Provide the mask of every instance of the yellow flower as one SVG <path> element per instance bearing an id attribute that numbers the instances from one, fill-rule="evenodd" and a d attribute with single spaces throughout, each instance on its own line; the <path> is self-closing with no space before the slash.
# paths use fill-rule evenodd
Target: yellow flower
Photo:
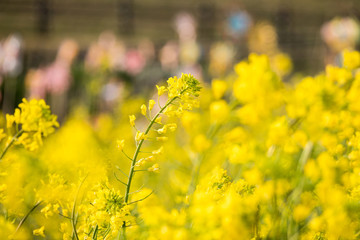
<path id="1" fill-rule="evenodd" d="M 136 141 L 145 140 L 146 140 L 147 137 L 145 133 L 143 132 L 137 131 L 135 138 Z"/>
<path id="2" fill-rule="evenodd" d="M 155 123 L 162 124 L 162 117 L 160 116 L 155 119 Z"/>
<path id="3" fill-rule="evenodd" d="M 136 118 L 135 115 L 130 115 L 129 118 L 130 125 L 133 127 L 135 126 L 135 122 Z"/>
<path id="4" fill-rule="evenodd" d="M 54 131 L 54 127 L 58 127 L 59 125 L 57 121 L 56 122 L 57 117 L 50 112 L 50 107 L 46 104 L 44 100 L 39 100 L 33 99 L 29 102 L 24 98 L 22 103 L 19 104 L 20 111 L 16 111 L 14 115 L 15 117 L 15 121 L 18 121 L 17 118 L 19 118 L 19 121 L 22 125 L 22 129 L 25 131 L 37 131 L 46 136 Z"/>
<path id="5" fill-rule="evenodd" d="M 166 91 L 166 90 L 165 86 L 160 86 L 160 88 L 157 84 L 156 86 L 157 90 L 158 90 L 158 94 L 159 96 L 163 95 Z"/>
<path id="6" fill-rule="evenodd" d="M 342 85 L 346 83 L 350 80 L 352 79 L 352 74 L 350 70 L 348 69 L 341 68 L 334 66 L 328 65 L 326 68 L 326 76 L 330 81 L 340 83 L 338 84 Z"/>
<path id="7" fill-rule="evenodd" d="M 156 140 L 162 142 L 169 140 L 168 139 L 168 137 L 156 137 Z"/>
<path id="8" fill-rule="evenodd" d="M 157 130 L 156 130 L 158 134 L 165 134 L 167 131 L 167 125 L 164 125 L 163 127 Z"/>
<path id="9" fill-rule="evenodd" d="M 167 82 L 168 84 L 168 89 L 167 87 L 168 93 L 168 97 L 171 98 L 175 97 L 179 97 L 185 102 L 190 99 L 192 95 L 196 97 L 199 95 L 200 89 L 198 80 L 197 80 L 190 74 L 182 74 L 180 78 L 178 78 L 175 76 L 171 78 L 169 78 Z"/>
<path id="10" fill-rule="evenodd" d="M 60 127 L 56 116 L 51 114 L 50 107 L 46 104 L 44 100 L 39 100 L 33 99 L 28 101 L 24 98 L 22 103 L 19 104 L 19 108 L 15 109 L 14 115 L 6 115 L 7 125 L 8 128 L 11 128 L 15 122 L 17 127 L 21 126 L 21 130 L 23 133 L 18 139 L 18 143 L 24 144 L 24 147 L 30 150 L 36 150 L 42 143 L 42 138 L 47 136 L 55 131 L 55 127 Z"/>
<path id="11" fill-rule="evenodd" d="M 121 152 L 124 148 L 125 144 L 125 140 L 123 138 L 122 140 L 118 140 L 116 141 L 117 147 Z"/>
<path id="12" fill-rule="evenodd" d="M 159 149 L 152 151 L 153 156 L 154 155 L 158 155 L 163 153 L 163 147 L 162 145 Z"/>
<path id="13" fill-rule="evenodd" d="M 149 99 L 149 110 L 151 111 L 153 108 L 156 102 L 155 101 L 151 99 L 150 101 Z"/>
<path id="14" fill-rule="evenodd" d="M 51 204 L 47 204 L 44 208 L 42 208 L 40 212 L 44 214 L 47 219 L 48 217 L 53 215 L 52 206 Z"/>
<path id="15" fill-rule="evenodd" d="M 200 134 L 195 137 L 193 142 L 195 150 L 198 152 L 202 152 L 206 150 L 211 146 L 211 142 L 207 139 L 205 135 L 201 134 Z"/>
<path id="16" fill-rule="evenodd" d="M 230 112 L 230 109 L 227 103 L 223 100 L 221 100 L 211 103 L 210 108 L 210 116 L 212 121 L 221 123 L 225 121 L 228 117 Z"/>
<path id="17" fill-rule="evenodd" d="M 239 163 L 243 164 L 252 159 L 254 154 L 252 150 L 252 148 L 251 144 L 246 143 L 241 145 L 235 144 L 229 147 L 228 152 L 229 156 L 229 160 L 230 162 L 235 164 Z"/>
<path id="18" fill-rule="evenodd" d="M 34 230 L 33 231 L 33 235 L 38 236 L 45 237 L 44 233 L 45 227 L 43 226 L 39 228 Z"/>
<path id="19" fill-rule="evenodd" d="M 148 156 L 150 157 L 143 158 L 137 161 L 135 165 L 135 166 L 140 167 L 138 166 L 143 166 L 144 164 L 148 162 L 152 162 L 155 161 L 155 157 L 153 156 Z"/>
<path id="20" fill-rule="evenodd" d="M 227 89 L 227 85 L 226 81 L 222 80 L 214 79 L 211 84 L 212 88 L 213 96 L 214 94 L 215 99 L 221 99 L 225 93 Z"/>
<path id="21" fill-rule="evenodd" d="M 174 132 L 177 128 L 177 124 L 175 123 L 170 123 L 166 125 L 168 129 L 172 132 Z"/>
<path id="22" fill-rule="evenodd" d="M 310 215 L 311 211 L 311 209 L 309 207 L 302 204 L 300 204 L 295 207 L 293 211 L 293 216 L 295 220 L 295 221 L 300 222 L 304 220 Z"/>
<path id="23" fill-rule="evenodd" d="M 149 172 L 153 172 L 158 173 L 159 171 L 159 166 L 157 163 L 155 164 L 149 168 L 148 169 Z"/>
<path id="24" fill-rule="evenodd" d="M 146 105 L 144 104 L 142 104 L 140 108 L 141 110 L 141 114 L 145 116 L 147 111 Z"/>
<path id="25" fill-rule="evenodd" d="M 292 68 L 293 68 L 291 59 L 288 55 L 283 53 L 278 53 L 280 54 L 276 54 L 272 59 L 272 65 L 273 65 L 275 70 L 280 76 L 284 76 L 291 72 Z"/>
<path id="26" fill-rule="evenodd" d="M 345 67 L 351 70 L 355 69 L 359 67 L 360 67 L 360 53 L 356 51 L 352 51 L 346 50 L 343 53 L 343 61 L 344 67 Z"/>

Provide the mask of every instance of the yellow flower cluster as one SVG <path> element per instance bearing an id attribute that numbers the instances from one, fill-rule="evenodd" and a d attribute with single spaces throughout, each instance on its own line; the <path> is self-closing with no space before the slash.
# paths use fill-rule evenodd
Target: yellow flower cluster
<path id="1" fill-rule="evenodd" d="M 360 70 L 360 53 L 352 50 L 343 53 L 344 61 L 343 66 L 327 66 L 324 72 L 312 77 L 295 78 L 285 84 L 281 79 L 283 74 L 273 68 L 267 56 L 251 54 L 248 59 L 235 65 L 233 73 L 222 79 L 215 79 L 209 87 L 205 85 L 198 102 L 199 84 L 191 75 L 169 78 L 167 87 L 157 85 L 158 99 L 144 103 L 144 99 L 134 98 L 126 100 L 114 116 L 103 114 L 99 116 L 96 125 L 92 126 L 87 116 L 74 114 L 36 153 L 29 153 L 15 147 L 0 164 L 0 210 L 5 214 L 0 216 L 0 237 L 20 239 L 39 237 L 51 239 L 176 239 L 180 240 L 205 239 L 358 239 L 360 230 Z M 31 128 L 19 120 L 22 113 L 20 109 L 8 120 L 15 129 L 17 123 L 23 130 Z M 279 56 L 280 68 L 286 69 L 291 65 L 284 56 Z M 193 111 L 184 111 L 195 106 L 200 107 Z M 139 111 L 130 112 L 135 106 Z"/>
<path id="2" fill-rule="evenodd" d="M 150 122 L 145 131 L 136 130 L 135 139 L 137 146 L 134 157 L 132 160 L 133 163 L 130 172 L 129 177 L 132 177 L 135 167 L 139 167 L 144 165 L 149 162 L 153 162 L 162 151 L 152 151 L 152 155 L 138 159 L 138 154 L 140 153 L 140 149 L 144 141 L 148 139 L 149 134 L 152 129 L 159 135 L 163 135 L 168 132 L 174 132 L 177 128 L 177 123 L 162 124 L 162 115 L 170 116 L 181 116 L 184 110 L 191 110 L 194 106 L 198 106 L 198 102 L 197 98 L 199 95 L 200 88 L 199 83 L 191 74 L 182 74 L 181 78 L 175 77 L 169 78 L 167 82 L 169 86 L 156 86 L 158 91 L 158 98 L 159 110 L 152 118 L 152 110 L 157 103 L 154 99 L 149 100 L 148 107 L 143 103 L 140 108 L 140 113 L 147 118 Z M 168 98 L 164 106 L 160 106 L 160 96 L 166 92 L 168 93 Z M 157 162 L 147 169 L 151 172 L 159 172 L 159 164 Z M 136 115 L 129 115 L 129 121 L 131 126 L 136 128 L 135 119 L 136 121 Z M 125 140 L 117 140 L 118 143 L 118 147 L 122 152 L 125 145 Z M 156 136 L 156 140 L 160 142 L 169 139 L 165 136 Z M 161 125 L 157 129 L 153 127 L 154 124 Z M 131 183 L 131 181 L 127 184 Z"/>
<path id="3" fill-rule="evenodd" d="M 108 183 L 103 183 L 96 186 L 90 191 L 88 197 L 79 207 L 79 214 L 80 214 L 86 217 L 81 223 L 78 228 L 80 231 L 84 229 L 84 234 L 90 237 L 96 237 L 102 239 L 112 239 L 116 237 L 123 226 L 129 226 L 134 223 L 133 218 L 130 213 L 130 207 L 124 203 L 124 198 L 119 191 L 108 187 Z"/>
<path id="4" fill-rule="evenodd" d="M 151 227 L 150 232 L 154 239 L 166 239 L 170 236 L 180 236 L 176 239 L 351 239 L 355 239 L 360 228 L 360 223 L 356 212 L 359 202 L 359 174 L 357 162 L 360 156 L 359 109 L 359 78 L 357 58 L 358 52 L 344 52 L 344 67 L 327 66 L 325 73 L 312 77 L 306 77 L 292 84 L 283 84 L 272 69 L 266 56 L 251 54 L 248 60 L 235 65 L 235 74 L 228 79 L 214 81 L 211 90 L 212 99 L 205 99 L 200 113 L 183 114 L 182 122 L 188 136 L 193 139 L 191 149 L 170 154 L 165 154 L 166 159 L 186 153 L 186 157 L 177 157 L 182 164 L 169 167 L 166 177 L 171 179 L 171 187 L 167 188 L 170 193 L 181 192 L 185 195 L 183 200 L 175 198 L 172 211 L 165 211 L 161 202 L 154 200 L 155 204 L 142 203 L 139 210 L 146 224 Z M 154 222 L 148 213 L 149 209 L 156 209 L 162 217 Z M 172 224 L 174 212 L 184 221 Z M 218 167 L 206 175 L 215 166 L 225 166 L 229 173 Z M 192 169 L 192 175 L 176 168 Z M 181 182 L 196 186 L 184 189 Z M 235 96 L 236 100 L 232 100 L 231 95 Z"/>
<path id="5" fill-rule="evenodd" d="M 23 102 L 19 104 L 19 108 L 16 108 L 13 115 L 6 114 L 7 127 L 10 131 L 14 126 L 16 130 L 16 144 L 22 144 L 26 148 L 32 151 L 37 149 L 38 147 L 42 145 L 42 138 L 45 137 L 54 132 L 55 128 L 59 126 L 56 116 L 51 114 L 50 107 L 46 104 L 44 100 L 38 100 L 34 99 L 27 101 L 24 97 Z"/>

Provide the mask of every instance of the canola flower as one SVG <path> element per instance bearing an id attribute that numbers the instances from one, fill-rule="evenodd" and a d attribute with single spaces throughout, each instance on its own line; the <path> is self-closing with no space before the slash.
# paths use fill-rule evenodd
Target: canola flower
<path id="1" fill-rule="evenodd" d="M 35 99 L 28 101 L 24 98 L 21 104 L 19 104 L 19 108 L 16 108 L 14 114 L 12 115 L 7 114 L 6 117 L 7 128 L 9 132 L 13 131 L 15 129 L 15 134 L 9 138 L 3 151 L 0 156 L 0 159 L 2 159 L 9 148 L 14 144 L 22 144 L 27 150 L 33 151 L 39 148 L 42 144 L 42 138 L 45 137 L 54 132 L 55 127 L 59 127 L 56 116 L 51 114 L 50 107 L 46 104 L 44 100 L 37 100 Z M 3 130 L 1 130 L 1 137 L 4 138 Z"/>
<path id="2" fill-rule="evenodd" d="M 357 94 L 359 74 L 356 70 L 359 66 L 356 62 L 358 52 L 349 52 L 344 55 L 344 67 L 327 66 L 325 74 L 305 78 L 293 86 L 284 85 L 272 69 L 266 56 L 251 54 L 248 61 L 244 61 L 235 66 L 236 76 L 226 84 L 234 84 L 232 94 L 241 104 L 229 109 L 226 105 L 229 101 L 225 95 L 224 84 L 213 84 L 212 92 L 214 100 L 207 102 L 203 108 L 209 107 L 210 121 L 206 121 L 206 114 L 199 125 L 200 116 L 193 114 L 186 114 L 183 119 L 184 126 L 189 129 L 188 134 L 194 138 L 194 151 L 199 152 L 208 151 L 199 171 L 200 180 L 193 193 L 184 197 L 180 206 L 176 205 L 170 210 L 166 210 L 158 200 L 147 201 L 139 204 L 139 210 L 152 237 L 156 239 L 342 239 L 357 238 L 360 225 L 357 219 L 357 208 L 358 174 L 356 162 L 358 158 L 356 144 L 358 137 L 358 99 Z M 215 120 L 223 122 L 222 127 L 211 140 L 210 146 L 203 130 L 212 125 Z M 228 172 L 220 167 L 207 174 L 215 166 L 225 166 Z M 173 184 L 170 189 L 176 187 L 181 191 L 181 183 Z M 179 181 L 186 182 L 190 174 Z M 168 171 L 177 171 L 171 167 Z M 172 178 L 177 177 L 172 172 Z M 154 218 L 154 211 L 158 212 Z"/>
<path id="3" fill-rule="evenodd" d="M 149 133 L 155 123 L 160 124 L 159 120 L 162 115 L 171 116 L 181 116 L 184 110 L 190 110 L 195 106 L 197 106 L 197 101 L 196 99 L 199 95 L 200 88 L 199 83 L 191 74 L 183 74 L 179 79 L 177 76 L 167 79 L 168 87 L 160 86 L 162 87 L 157 86 L 159 97 L 166 92 L 168 93 L 168 99 L 164 106 L 160 107 L 159 111 L 151 119 L 151 111 L 156 103 L 154 100 L 150 100 L 148 105 L 149 113 L 148 119 L 150 121 L 144 132 L 137 130 L 135 138 L 136 144 L 137 146 L 133 157 L 131 160 L 131 165 L 126 186 L 124 199 L 125 203 L 128 203 L 130 189 L 133 177 L 136 171 L 135 167 L 142 162 L 148 161 L 154 157 L 154 155 L 138 160 L 138 156 L 140 152 L 141 148 Z M 164 124 L 162 128 L 156 130 L 158 134 L 163 134 L 168 130 L 173 131 L 177 128 L 175 123 Z M 141 107 L 141 114 L 147 117 L 147 108 L 144 103 Z M 160 169 L 159 168 L 158 164 L 155 164 L 147 170 L 149 171 L 156 172 Z M 135 127 L 135 118 L 132 114 L 130 117 L 130 125 Z M 162 137 L 160 138 L 164 139 L 166 138 Z"/>
<path id="4" fill-rule="evenodd" d="M 132 159 L 125 153 L 126 143 L 124 139 L 116 141 L 117 147 L 131 163 L 129 173 L 125 182 L 116 177 L 117 180 L 126 187 L 124 195 L 117 191 L 109 187 L 109 183 L 103 183 L 100 190 L 93 190 L 95 197 L 93 200 L 86 198 L 85 202 L 90 202 L 91 207 L 83 204 L 79 207 L 79 213 L 85 217 L 85 221 L 77 227 L 77 221 L 75 211 L 76 197 L 73 205 L 72 214 L 70 218 L 73 231 L 73 235 L 77 240 L 83 235 L 92 236 L 92 238 L 102 238 L 121 236 L 125 239 L 127 234 L 125 229 L 133 225 L 135 221 L 131 213 L 132 204 L 142 201 L 150 196 L 152 192 L 146 196 L 136 200 L 130 201 L 131 187 L 135 173 L 145 171 L 156 173 L 160 171 L 159 163 L 154 163 L 145 170 L 144 166 L 155 161 L 157 156 L 163 152 L 163 147 L 152 151 L 149 156 L 138 159 L 144 142 L 149 140 L 150 131 L 152 130 L 160 135 L 175 131 L 177 127 L 176 123 L 169 123 L 165 124 L 161 123 L 162 116 L 180 116 L 186 110 L 190 110 L 197 105 L 197 99 L 200 89 L 199 83 L 192 75 L 184 74 L 180 78 L 174 77 L 169 79 L 167 88 L 157 86 L 159 96 L 163 95 L 166 91 L 168 94 L 168 98 L 164 106 L 160 106 L 158 111 L 152 118 L 152 111 L 156 103 L 153 99 L 149 101 L 148 106 L 142 104 L 140 108 L 140 112 L 149 122 L 144 131 L 137 130 L 136 123 L 136 115 L 129 115 L 129 124 L 136 130 L 135 138 L 136 148 Z M 155 128 L 155 124 L 161 128 Z"/>
<path id="5" fill-rule="evenodd" d="M 66 123 L 35 153 L 30 153 L 14 147 L 0 163 L 0 228 L 1 238 L 30 239 L 35 237 L 53 239 L 236 239 L 358 239 L 360 229 L 359 213 L 360 205 L 360 110 L 359 105 L 360 95 L 359 52 L 347 51 L 343 53 L 344 61 L 343 66 L 327 66 L 325 71 L 315 76 L 300 78 L 295 77 L 291 82 L 282 82 L 282 73 L 273 68 L 277 65 L 289 66 L 288 62 L 282 63 L 283 57 L 276 59 L 276 65 L 265 55 L 251 54 L 248 59 L 236 64 L 233 73 L 226 77 L 214 80 L 209 88 L 205 85 L 198 102 L 199 85 L 188 75 L 170 79 L 167 86 L 157 86 L 159 99 L 144 103 L 143 99 L 129 99 L 119 108 L 118 116 L 102 115 L 94 127 L 87 123 L 84 117 L 74 118 Z M 31 212 L 36 200 L 41 206 Z M 16 230 L 25 215 L 28 219 Z M 196 110 L 184 111 L 198 105 Z M 129 172 L 122 171 L 129 165 Z M 136 105 L 138 112 L 132 112 Z"/>

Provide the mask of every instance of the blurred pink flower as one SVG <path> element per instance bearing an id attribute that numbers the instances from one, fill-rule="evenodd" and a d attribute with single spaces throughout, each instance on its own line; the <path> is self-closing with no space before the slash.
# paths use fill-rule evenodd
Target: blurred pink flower
<path id="1" fill-rule="evenodd" d="M 46 89 L 49 93 L 56 94 L 61 94 L 69 89 L 71 77 L 70 72 L 70 68 L 68 64 L 61 62 L 54 62 L 54 63 L 45 69 L 44 80 L 46 88 Z"/>
<path id="2" fill-rule="evenodd" d="M 125 70 L 131 74 L 137 75 L 136 74 L 140 73 L 145 66 L 146 62 L 144 57 L 141 55 L 139 51 L 132 49 L 134 50 L 130 50 L 126 53 Z"/>

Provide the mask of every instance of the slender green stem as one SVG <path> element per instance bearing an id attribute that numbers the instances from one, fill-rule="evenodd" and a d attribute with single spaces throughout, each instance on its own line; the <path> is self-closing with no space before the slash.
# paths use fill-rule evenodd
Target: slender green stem
<path id="1" fill-rule="evenodd" d="M 300 197 L 304 189 L 305 182 L 304 171 L 304 167 L 306 163 L 311 157 L 311 156 L 313 149 L 313 144 L 310 140 L 305 146 L 303 150 L 299 159 L 299 160 L 295 175 L 297 180 L 297 182 L 296 186 L 290 195 L 287 200 L 286 206 L 293 206 L 297 205 L 300 201 Z M 300 226 L 291 218 L 292 214 L 287 214 L 289 215 L 284 214 L 285 211 L 283 211 L 282 217 L 281 221 L 288 226 L 287 229 L 287 234 L 289 239 L 296 239 L 296 235 L 298 234 Z M 287 211 L 288 213 L 292 210 L 288 209 Z"/>
<path id="2" fill-rule="evenodd" d="M 126 183 L 122 181 L 117 177 L 116 173 L 114 173 L 114 177 L 117 178 L 115 179 L 126 186 Z"/>
<path id="3" fill-rule="evenodd" d="M 122 171 L 120 167 L 116 166 L 117 169 L 127 178 L 129 178 L 129 176 L 125 173 Z M 132 161 L 132 160 L 131 159 L 131 161 Z"/>
<path id="4" fill-rule="evenodd" d="M 8 150 L 12 145 L 18 137 L 20 137 L 22 133 L 25 133 L 23 132 L 25 131 L 21 130 L 17 132 L 12 138 L 10 142 L 10 143 L 7 144 L 0 156 L 0 160 L 2 160 L 2 159 Z"/>
<path id="5" fill-rule="evenodd" d="M 135 166 L 137 158 L 140 152 L 140 150 L 145 139 L 141 139 L 136 146 L 136 148 L 133 159 L 132 158 L 131 166 L 129 171 L 128 182 L 127 182 L 125 194 L 124 199 L 125 204 L 128 204 L 130 192 L 131 184 L 135 171 Z M 182 90 L 180 94 L 179 95 L 172 98 L 168 101 L 164 107 L 160 107 L 159 111 L 151 120 L 145 132 L 145 135 L 147 135 L 158 117 L 164 112 L 166 108 L 170 105 L 186 91 L 189 89 L 187 88 L 183 90 Z M 126 225 L 124 221 L 122 228 L 121 235 L 122 239 L 126 239 Z M 145 199 L 151 195 L 150 193 L 149 195 L 139 201 L 141 201 Z M 137 202 L 139 202 L 137 201 L 136 201 L 131 203 L 131 204 Z M 159 106 L 160 106 L 159 101 L 158 102 Z"/>
<path id="6" fill-rule="evenodd" d="M 40 201 L 36 203 L 29 211 L 22 219 L 19 223 L 14 234 L 16 234 L 21 227 L 27 219 L 32 212 L 43 202 L 41 201 Z"/>
<path id="7" fill-rule="evenodd" d="M 126 240 L 127 239 L 126 236 L 126 227 L 123 225 L 121 233 L 121 239 Z"/>
<path id="8" fill-rule="evenodd" d="M 129 195 L 132 179 L 135 172 L 135 166 L 137 158 L 141 148 L 144 141 L 144 139 L 143 139 L 141 140 L 140 140 L 133 157 L 129 173 L 129 175 L 124 198 L 125 203 L 128 203 L 129 199 Z M 154 117 L 150 122 L 145 132 L 145 135 L 147 135 L 156 120 L 160 115 L 174 100 L 178 98 L 179 97 L 174 97 L 163 107 L 160 110 Z"/>
<path id="9" fill-rule="evenodd" d="M 95 240 L 97 239 L 98 225 L 96 225 L 94 232 L 92 236 L 92 239 Z"/>
<path id="10" fill-rule="evenodd" d="M 131 161 L 133 160 L 122 150 L 122 153 Z"/>
<path id="11" fill-rule="evenodd" d="M 66 216 L 60 213 L 58 214 L 63 217 L 71 220 L 71 217 Z"/>
<path id="12" fill-rule="evenodd" d="M 74 236 L 76 240 L 79 240 L 78 234 L 76 228 L 77 217 L 76 210 L 76 204 L 77 200 L 81 187 L 82 186 L 84 182 L 87 177 L 86 175 L 83 180 L 81 182 L 77 190 L 77 192 L 74 201 L 71 216 L 71 221 L 73 232 L 73 238 Z"/>
<path id="13" fill-rule="evenodd" d="M 144 200 L 153 194 L 154 191 L 151 192 L 151 193 L 144 197 L 140 199 L 129 203 L 130 204 L 128 205 L 133 204 L 137 202 L 143 201 Z"/>
<path id="14" fill-rule="evenodd" d="M 129 195 L 130 195 L 140 192 L 144 186 L 143 184 L 139 189 L 133 192 L 130 192 Z"/>
<path id="15" fill-rule="evenodd" d="M 255 214 L 255 220 L 254 233 L 255 237 L 253 238 L 256 240 L 261 239 L 260 234 L 260 205 L 258 205 L 257 208 L 257 210 Z"/>

